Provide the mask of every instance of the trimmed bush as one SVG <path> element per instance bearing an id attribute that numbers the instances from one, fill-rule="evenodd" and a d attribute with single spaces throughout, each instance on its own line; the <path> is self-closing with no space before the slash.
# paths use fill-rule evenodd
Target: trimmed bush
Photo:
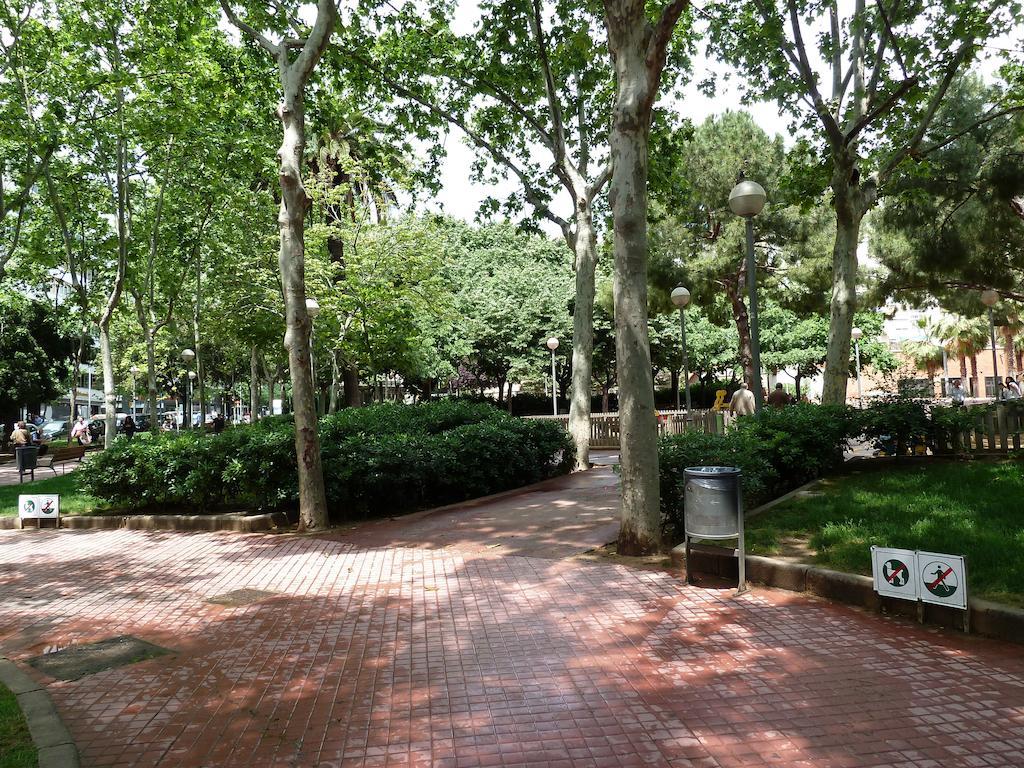
<path id="1" fill-rule="evenodd" d="M 896 396 L 874 402 L 869 408 L 856 412 L 859 431 L 868 439 L 882 441 L 887 438 L 895 444 L 897 455 L 903 455 L 915 440 L 931 434 L 931 424 L 926 401 L 909 397 Z"/>
<path id="2" fill-rule="evenodd" d="M 326 492 L 333 519 L 374 514 L 388 514 L 433 506 L 506 490 L 567 472 L 572 460 L 571 441 L 559 423 L 514 418 L 488 404 L 441 401 L 412 406 L 389 404 L 347 410 L 322 418 L 320 428 Z M 87 492 L 125 509 L 171 508 L 205 512 L 240 506 L 268 510 L 295 506 L 298 496 L 293 423 L 290 417 L 276 417 L 247 426 L 239 426 L 211 436 L 188 433 L 162 435 L 152 440 L 117 441 L 113 447 L 95 456 L 82 478 Z"/>
<path id="3" fill-rule="evenodd" d="M 756 507 L 808 481 L 838 468 L 843 463 L 843 452 L 850 438 L 859 433 L 858 423 L 852 410 L 841 406 L 823 406 L 800 404 L 781 409 L 767 408 L 756 416 L 740 418 L 734 428 L 721 436 L 692 431 L 664 438 L 659 449 L 661 499 L 663 533 L 672 540 L 681 539 L 683 532 L 685 468 L 692 466 L 734 466 L 740 468 L 745 509 Z"/>

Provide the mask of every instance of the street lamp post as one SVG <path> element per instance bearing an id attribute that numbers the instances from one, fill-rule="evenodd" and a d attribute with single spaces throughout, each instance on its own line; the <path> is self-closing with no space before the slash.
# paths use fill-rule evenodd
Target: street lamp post
<path id="1" fill-rule="evenodd" d="M 134 420 L 136 414 L 136 378 L 140 372 L 139 366 L 132 365 L 130 369 L 131 377 L 132 401 L 131 414 Z"/>
<path id="2" fill-rule="evenodd" d="M 192 381 L 195 377 L 194 372 L 189 371 L 187 389 L 185 393 L 185 402 L 183 405 L 183 420 L 185 429 L 191 429 L 191 409 L 192 395 L 191 390 Z M 179 354 L 187 368 L 197 356 L 193 350 L 186 348 Z"/>
<path id="3" fill-rule="evenodd" d="M 751 345 L 751 360 L 754 380 L 750 383 L 753 389 L 756 410 L 760 411 L 763 406 L 763 394 L 761 380 L 758 310 L 756 287 L 756 268 L 754 246 L 753 218 L 762 211 L 766 200 L 766 194 L 762 186 L 756 182 L 748 180 L 740 180 L 732 189 L 729 196 L 729 206 L 733 213 L 745 219 L 746 241 L 746 271 L 748 287 Z"/>
<path id="4" fill-rule="evenodd" d="M 313 395 L 315 412 L 319 415 L 320 411 L 317 402 L 318 402 L 316 382 L 316 374 L 314 352 L 314 334 L 315 320 L 320 312 L 320 307 L 317 301 L 313 298 L 306 298 L 306 310 L 310 320 L 310 331 L 309 344 L 311 379 L 311 386 Z"/>
<path id="5" fill-rule="evenodd" d="M 683 370 L 687 416 L 691 410 L 691 397 L 688 367 L 688 354 L 686 337 L 685 309 L 690 301 L 690 292 L 684 287 L 677 287 L 671 293 L 671 299 L 674 305 L 679 308 L 683 362 Z M 677 388 L 676 395 L 676 406 L 679 411 L 679 392 Z"/>
<path id="6" fill-rule="evenodd" d="M 854 327 L 851 332 L 851 336 L 855 344 L 856 371 L 858 398 L 858 408 L 863 409 L 861 374 L 860 349 L 859 344 L 863 331 L 858 327 Z"/>
<path id="7" fill-rule="evenodd" d="M 194 383 L 197 378 L 197 372 L 190 370 L 188 373 L 188 390 L 189 424 L 189 428 L 192 429 L 192 421 L 193 389 Z M 203 424 L 204 420 L 200 424 L 200 428 Z"/>
<path id="8" fill-rule="evenodd" d="M 556 381 L 556 369 L 555 352 L 559 345 L 559 339 L 552 337 L 547 340 L 546 345 L 551 354 L 551 371 L 552 393 L 553 415 L 558 416 L 557 394 Z"/>
<path id="9" fill-rule="evenodd" d="M 981 301 L 988 308 L 988 312 L 990 324 L 990 334 L 993 368 L 993 376 L 994 384 L 993 395 L 994 399 L 998 399 L 1000 391 L 1000 382 L 998 369 L 993 307 L 999 301 L 999 295 L 997 291 L 991 289 L 987 289 L 981 293 Z"/>

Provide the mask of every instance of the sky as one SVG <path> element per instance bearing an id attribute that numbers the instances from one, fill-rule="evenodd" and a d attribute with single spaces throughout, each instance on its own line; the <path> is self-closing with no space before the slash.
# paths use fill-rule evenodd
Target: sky
<path id="1" fill-rule="evenodd" d="M 702 49 L 693 60 L 693 73 L 680 99 L 660 102 L 662 106 L 668 103 L 695 124 L 727 110 L 747 109 L 761 128 L 771 135 L 780 134 L 788 147 L 796 138 L 789 127 L 790 118 L 782 113 L 775 103 L 760 102 L 747 105 L 741 103 L 740 79 L 730 67 L 708 57 Z M 505 180 L 496 187 L 479 185 L 472 180 L 471 168 L 474 152 L 466 143 L 461 131 L 453 128 L 446 138 L 447 161 L 444 167 L 442 187 L 435 200 L 422 204 L 425 210 L 442 211 L 452 216 L 469 221 L 475 218 L 481 202 L 488 196 L 504 199 L 521 191 L 517 182 Z M 470 33 L 479 16 L 476 0 L 461 0 L 453 24 L 456 33 Z M 990 52 L 1000 48 L 1024 49 L 1024 30 L 1017 30 L 1012 34 L 992 42 Z M 710 73 L 717 74 L 717 91 L 713 99 L 700 92 L 696 85 Z M 976 66 L 989 81 L 994 77 L 999 63 L 991 56 Z M 569 199 L 563 194 L 555 200 L 556 210 L 565 208 Z M 542 227 L 553 236 L 560 234 L 551 222 L 542 222 Z M 840 0 L 840 12 L 845 12 L 844 5 L 852 5 L 852 0 Z M 538 151 L 548 163 L 546 150 L 538 146 Z M 720 76 L 727 73 L 733 75 L 726 80 Z"/>

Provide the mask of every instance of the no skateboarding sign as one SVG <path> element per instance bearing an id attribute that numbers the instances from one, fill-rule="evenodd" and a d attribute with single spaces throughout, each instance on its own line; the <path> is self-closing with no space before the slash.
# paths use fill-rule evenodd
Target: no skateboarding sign
<path id="1" fill-rule="evenodd" d="M 921 600 L 925 602 L 966 609 L 966 583 L 964 557 L 925 552 L 918 552 L 918 571 L 922 588 L 920 594 Z"/>
<path id="2" fill-rule="evenodd" d="M 873 547 L 872 554 L 875 589 L 879 594 L 903 599 L 918 600 L 917 581 L 914 577 L 916 552 L 909 550 Z"/>

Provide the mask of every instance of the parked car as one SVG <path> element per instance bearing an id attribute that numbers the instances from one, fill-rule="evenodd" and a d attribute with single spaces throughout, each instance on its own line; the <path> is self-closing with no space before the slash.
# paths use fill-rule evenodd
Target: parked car
<path id="1" fill-rule="evenodd" d="M 68 436 L 68 422 L 65 420 L 58 420 L 54 419 L 46 422 L 40 427 L 43 437 L 46 441 L 62 440 L 66 440 Z"/>

